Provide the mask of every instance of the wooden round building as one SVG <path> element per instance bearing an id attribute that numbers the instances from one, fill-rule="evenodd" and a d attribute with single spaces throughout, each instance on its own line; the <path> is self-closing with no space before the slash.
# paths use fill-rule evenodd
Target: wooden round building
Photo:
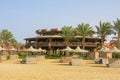
<path id="1" fill-rule="evenodd" d="M 63 37 L 58 34 L 61 34 L 62 32 L 61 30 L 57 30 L 56 28 L 54 29 L 48 30 L 46 29 L 36 30 L 36 33 L 39 35 L 35 37 L 25 38 L 26 42 L 26 46 L 27 48 L 31 46 L 35 47 L 33 48 L 38 48 L 40 47 L 49 51 L 56 51 L 56 50 L 65 48 L 67 45 L 66 46 L 65 41 Z M 100 43 L 101 41 L 101 39 L 99 38 L 87 37 L 85 40 L 85 48 L 89 50 L 93 50 L 97 45 L 96 43 Z M 68 45 L 72 48 L 76 48 L 78 46 L 82 47 L 82 36 L 75 36 L 75 39 L 71 41 L 70 41 Z"/>

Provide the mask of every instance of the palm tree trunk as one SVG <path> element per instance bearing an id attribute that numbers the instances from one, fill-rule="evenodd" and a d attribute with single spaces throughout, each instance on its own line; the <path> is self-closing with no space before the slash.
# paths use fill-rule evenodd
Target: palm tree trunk
<path id="1" fill-rule="evenodd" d="M 85 37 L 83 35 L 82 44 L 84 50 L 85 48 Z M 85 53 L 83 51 L 82 54 L 83 58 L 85 55 Z"/>
<path id="2" fill-rule="evenodd" d="M 118 32 L 118 47 L 120 50 L 120 32 Z"/>
<path id="3" fill-rule="evenodd" d="M 69 46 L 69 42 L 67 41 L 65 41 L 65 45 L 68 46 Z"/>
<path id="4" fill-rule="evenodd" d="M 49 50 L 49 54 L 52 55 L 53 55 L 53 53 L 51 47 L 51 39 L 49 39 L 48 46 Z"/>
<path id="5" fill-rule="evenodd" d="M 101 45 L 103 48 L 104 44 L 105 36 L 101 36 Z"/>
<path id="6" fill-rule="evenodd" d="M 70 41 L 66 40 L 66 46 L 69 46 L 69 42 Z M 66 55 L 67 56 L 69 56 L 69 52 L 67 50 Z"/>
<path id="7" fill-rule="evenodd" d="M 85 48 L 85 37 L 83 37 L 82 44 L 84 50 Z"/>

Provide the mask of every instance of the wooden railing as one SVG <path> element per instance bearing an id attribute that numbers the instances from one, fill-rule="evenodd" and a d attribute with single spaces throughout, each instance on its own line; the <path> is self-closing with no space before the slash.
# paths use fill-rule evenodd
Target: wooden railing
<path id="1" fill-rule="evenodd" d="M 64 46 L 68 45 L 64 42 L 50 42 L 52 43 L 46 42 L 39 42 L 35 43 L 28 43 L 27 46 L 38 46 L 42 47 L 53 46 L 53 47 L 60 46 Z M 80 42 L 72 42 L 68 44 L 70 45 L 68 46 L 79 46 L 77 45 L 82 46 L 82 43 Z M 95 47 L 97 45 L 95 43 L 87 42 L 85 44 L 86 47 Z"/>
<path id="2" fill-rule="evenodd" d="M 97 45 L 97 44 L 89 42 L 86 42 L 85 45 L 87 47 L 96 47 Z"/>

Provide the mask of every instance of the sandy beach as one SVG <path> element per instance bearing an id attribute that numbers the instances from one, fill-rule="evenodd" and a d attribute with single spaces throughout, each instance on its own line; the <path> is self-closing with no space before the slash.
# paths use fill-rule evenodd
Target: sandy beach
<path id="1" fill-rule="evenodd" d="M 19 63 L 15 60 L 10 60 L 4 61 L 0 63 L 0 80 L 120 80 L 119 78 L 120 72 L 120 68 L 106 68 L 105 65 L 101 64 L 94 64 L 94 62 L 92 61 L 84 61 L 84 63 L 80 66 L 71 66 L 67 63 L 59 63 L 59 60 L 53 59 L 55 60 L 46 59 L 48 60 L 42 60 L 37 62 L 37 64 L 21 64 Z"/>

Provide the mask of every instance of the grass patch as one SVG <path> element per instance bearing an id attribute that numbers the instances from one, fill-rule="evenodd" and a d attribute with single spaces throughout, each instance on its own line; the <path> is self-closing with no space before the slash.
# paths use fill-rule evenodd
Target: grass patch
<path id="1" fill-rule="evenodd" d="M 60 56 L 49 55 L 46 55 L 45 58 L 48 59 L 60 59 L 62 57 Z"/>
<path id="2" fill-rule="evenodd" d="M 94 58 L 87 57 L 83 57 L 83 60 L 94 60 Z"/>
<path id="3" fill-rule="evenodd" d="M 115 58 L 120 58 L 120 53 L 113 53 L 112 57 Z"/>
<path id="4" fill-rule="evenodd" d="M 27 54 L 25 53 L 20 53 L 19 55 L 19 59 L 21 59 L 26 58 Z"/>

